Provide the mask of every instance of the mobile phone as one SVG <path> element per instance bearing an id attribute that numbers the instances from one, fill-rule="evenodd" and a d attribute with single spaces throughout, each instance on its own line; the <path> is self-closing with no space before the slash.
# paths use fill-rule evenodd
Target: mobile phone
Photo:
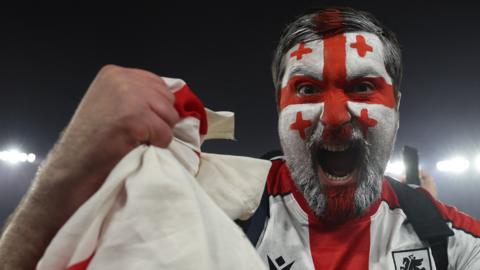
<path id="1" fill-rule="evenodd" d="M 408 184 L 412 184 L 420 186 L 419 169 L 419 161 L 418 152 L 416 148 L 409 146 L 404 146 L 403 149 L 403 159 L 405 167 L 406 179 L 406 183 Z"/>

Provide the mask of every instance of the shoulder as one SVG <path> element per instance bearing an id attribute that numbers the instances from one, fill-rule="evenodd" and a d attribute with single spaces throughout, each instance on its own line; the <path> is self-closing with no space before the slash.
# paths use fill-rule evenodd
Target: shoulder
<path id="1" fill-rule="evenodd" d="M 278 195 L 282 196 L 287 195 L 293 192 L 296 188 L 294 183 L 291 179 L 290 171 L 289 171 L 286 163 L 282 156 L 278 156 L 271 159 L 272 164 L 267 178 L 266 185 L 266 193 L 270 196 L 278 196 Z"/>
<path id="2" fill-rule="evenodd" d="M 445 204 L 437 200 L 432 198 L 432 199 L 443 218 L 446 222 L 451 224 L 452 229 L 459 230 L 472 236 L 476 238 L 480 238 L 480 221 L 461 211 L 456 208 L 456 207 Z M 427 193 L 429 192 L 423 191 Z"/>
<path id="3" fill-rule="evenodd" d="M 480 269 L 480 221 L 459 210 L 455 207 L 443 203 L 432 198 L 442 217 L 455 234 L 449 238 L 448 245 L 448 250 L 449 262 L 457 269 Z"/>
<path id="4" fill-rule="evenodd" d="M 401 197 L 405 194 L 398 194 L 401 193 L 407 193 L 407 199 L 414 199 L 420 197 L 425 197 L 433 204 L 438 211 L 444 221 L 450 224 L 453 229 L 461 230 L 478 238 L 480 238 L 480 221 L 459 210 L 455 207 L 444 203 L 436 199 L 426 190 L 420 187 L 414 188 L 402 183 L 394 181 L 385 181 L 382 190 L 382 200 L 386 201 L 391 208 L 403 208 L 401 201 L 406 199 Z"/>

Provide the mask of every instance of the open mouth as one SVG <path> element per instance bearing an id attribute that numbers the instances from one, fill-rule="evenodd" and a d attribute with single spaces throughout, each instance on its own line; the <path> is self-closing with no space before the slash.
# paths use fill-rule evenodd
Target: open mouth
<path id="1" fill-rule="evenodd" d="M 341 145 L 324 143 L 318 146 L 316 153 L 316 158 L 318 166 L 318 171 L 321 181 L 329 185 L 343 185 L 354 181 L 356 170 L 360 163 L 360 159 L 361 153 L 359 145 L 354 143 L 342 144 Z"/>

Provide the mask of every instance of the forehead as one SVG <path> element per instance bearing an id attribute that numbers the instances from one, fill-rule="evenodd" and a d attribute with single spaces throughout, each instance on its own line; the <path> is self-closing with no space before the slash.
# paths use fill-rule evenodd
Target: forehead
<path id="1" fill-rule="evenodd" d="M 318 79 L 319 80 L 324 80 L 324 74 L 328 72 L 335 72 L 335 69 L 342 69 L 346 71 L 338 73 L 346 73 L 346 80 L 349 80 L 360 77 L 383 77 L 387 83 L 391 84 L 391 79 L 386 70 L 384 63 L 384 47 L 382 41 L 374 34 L 360 31 L 340 34 L 323 39 L 316 40 L 305 43 L 299 43 L 289 50 L 285 56 L 285 72 L 282 81 L 282 88 L 286 85 L 291 77 L 295 75 L 307 75 Z"/>

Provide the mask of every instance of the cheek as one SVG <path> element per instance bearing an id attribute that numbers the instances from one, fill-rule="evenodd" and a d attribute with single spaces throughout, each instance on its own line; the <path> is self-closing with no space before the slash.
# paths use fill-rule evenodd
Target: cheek
<path id="1" fill-rule="evenodd" d="M 318 120 L 323 110 L 323 103 L 316 103 L 314 104 L 297 104 L 288 106 L 281 111 L 279 117 L 279 133 L 282 145 L 285 148 L 293 148 L 305 150 L 306 141 L 308 140 L 315 128 L 320 129 Z"/>
<path id="2" fill-rule="evenodd" d="M 398 113 L 395 109 L 379 104 L 369 104 L 354 102 L 347 102 L 349 110 L 358 120 L 364 131 L 365 138 L 373 144 L 379 144 L 391 147 L 395 138 L 398 127 Z"/>

